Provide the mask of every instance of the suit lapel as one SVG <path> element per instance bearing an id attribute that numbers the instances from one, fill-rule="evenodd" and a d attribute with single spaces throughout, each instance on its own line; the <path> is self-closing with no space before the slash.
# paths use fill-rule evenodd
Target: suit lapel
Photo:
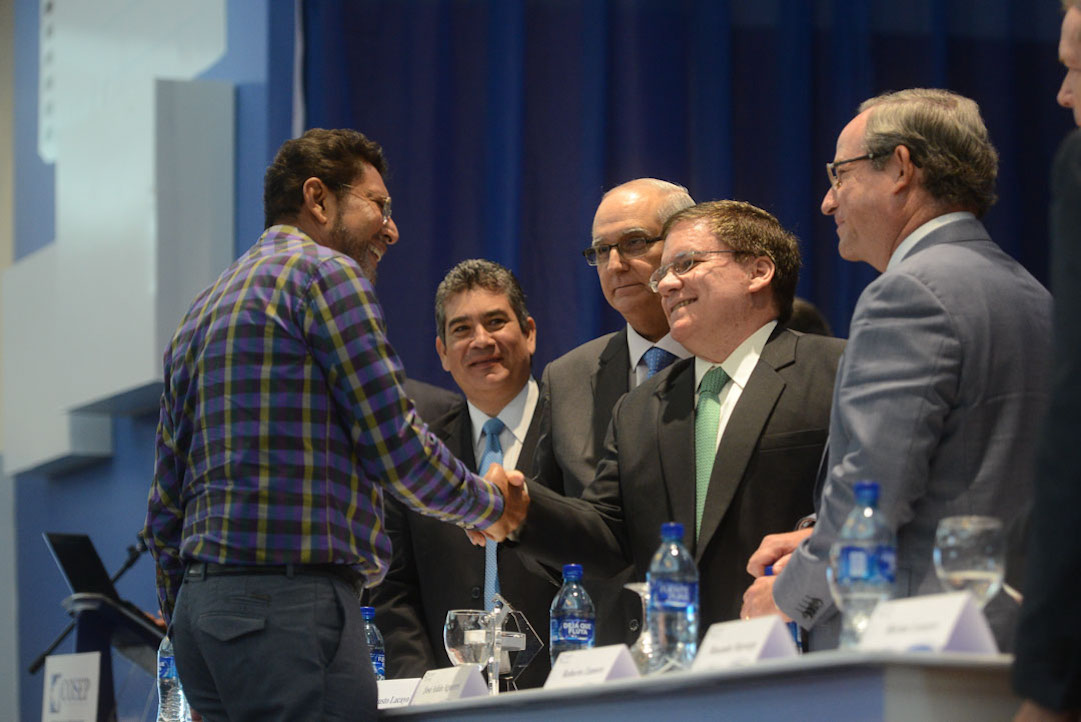
<path id="1" fill-rule="evenodd" d="M 756 451 L 762 434 L 785 385 L 777 370 L 794 362 L 796 335 L 777 328 L 764 347 L 760 358 L 739 398 L 722 436 L 712 471 L 698 542 L 695 549 L 695 557 L 698 562 L 724 517 Z"/>
<path id="2" fill-rule="evenodd" d="M 626 327 L 612 336 L 599 358 L 597 367 L 592 379 L 594 402 L 593 449 L 603 449 L 608 423 L 598 423 L 603 419 L 610 419 L 612 408 L 622 395 L 629 391 L 629 379 L 630 367 Z"/>
<path id="3" fill-rule="evenodd" d="M 440 423 L 435 430 L 436 434 L 457 457 L 471 470 L 476 471 L 477 462 L 472 437 L 471 421 L 466 403 L 463 401 L 450 412 L 440 419 Z"/>
<path id="4" fill-rule="evenodd" d="M 694 361 L 679 361 L 655 393 L 657 400 L 655 426 L 658 430 L 658 443 L 656 452 L 659 456 L 662 477 L 674 521 L 682 523 L 687 533 L 684 538 L 691 543 L 686 545 L 693 550 L 693 533 L 695 522 L 694 431 Z M 643 453 L 654 453 L 653 449 L 642 449 Z"/>

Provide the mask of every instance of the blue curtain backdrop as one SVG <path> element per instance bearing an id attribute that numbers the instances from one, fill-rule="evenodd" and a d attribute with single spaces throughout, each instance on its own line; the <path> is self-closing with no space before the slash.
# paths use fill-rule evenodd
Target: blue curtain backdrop
<path id="1" fill-rule="evenodd" d="M 999 202 L 985 220 L 996 240 L 1041 279 L 1047 278 L 1047 174 L 1052 151 L 1072 122 L 1053 102 L 1062 73 L 1057 63 L 1058 0 L 832 0 L 356 0 L 306 0 L 303 10 L 308 127 L 355 127 L 382 143 L 390 160 L 390 188 L 402 240 L 381 263 L 378 292 L 387 314 L 391 340 L 414 377 L 449 385 L 434 352 L 433 292 L 443 274 L 460 259 L 482 256 L 509 265 L 521 279 L 539 330 L 536 368 L 585 340 L 619 327 L 623 321 L 605 304 L 594 272 L 578 252 L 589 244 L 592 215 L 604 190 L 633 177 L 652 176 L 685 184 L 696 199 L 737 198 L 767 208 L 800 237 L 805 261 L 798 292 L 823 308 L 839 335 L 845 335 L 857 296 L 876 273 L 838 258 L 833 222 L 817 210 L 827 186 L 823 165 L 833 158 L 836 137 L 861 100 L 880 92 L 916 86 L 949 88 L 978 100 L 1000 155 Z"/>

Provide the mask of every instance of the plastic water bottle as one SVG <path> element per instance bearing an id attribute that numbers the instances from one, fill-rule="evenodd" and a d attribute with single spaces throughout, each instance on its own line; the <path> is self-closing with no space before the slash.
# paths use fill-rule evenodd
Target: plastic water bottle
<path id="1" fill-rule="evenodd" d="M 857 645 L 877 604 L 893 596 L 895 583 L 896 561 L 896 538 L 892 529 L 878 510 L 879 486 L 876 482 L 857 482 L 854 487 L 856 505 L 847 518 L 830 550 L 828 577 L 832 594 L 842 613 L 841 648 L 851 648 Z"/>
<path id="2" fill-rule="evenodd" d="M 795 621 L 789 621 L 786 625 L 793 639 L 797 654 L 803 654 L 803 637 L 802 630 Z M 774 576 L 774 570 L 772 565 L 766 565 L 764 569 L 764 576 Z"/>
<path id="3" fill-rule="evenodd" d="M 684 531 L 681 523 L 670 522 L 662 525 L 660 546 L 652 559 L 647 577 L 650 594 L 648 621 L 654 647 L 654 655 L 650 661 L 649 672 L 654 673 L 690 668 L 697 651 L 699 594 L 697 569 L 692 557 L 682 543 Z"/>
<path id="4" fill-rule="evenodd" d="M 581 583 L 582 573 L 582 565 L 572 563 L 563 566 L 563 585 L 550 606 L 550 658 L 553 666 L 561 652 L 592 648 L 595 640 L 595 608 L 589 595 Z"/>
<path id="5" fill-rule="evenodd" d="M 159 701 L 157 717 L 157 722 L 191 722 L 190 711 L 183 693 L 175 662 L 173 646 L 167 634 L 160 643 L 157 658 L 157 674 Z"/>
<path id="6" fill-rule="evenodd" d="M 376 680 L 385 680 L 385 652 L 383 636 L 374 622 L 375 612 L 374 606 L 361 606 L 361 612 L 364 620 L 366 640 L 369 649 Z"/>

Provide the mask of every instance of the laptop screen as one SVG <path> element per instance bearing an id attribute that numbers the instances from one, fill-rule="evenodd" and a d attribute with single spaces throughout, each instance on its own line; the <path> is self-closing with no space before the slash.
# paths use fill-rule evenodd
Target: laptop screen
<path id="1" fill-rule="evenodd" d="M 67 581 L 73 593 L 95 593 L 104 595 L 114 600 L 118 600 L 118 595 L 111 579 L 89 537 L 83 534 L 52 533 L 46 532 L 42 534 L 56 562 Z"/>

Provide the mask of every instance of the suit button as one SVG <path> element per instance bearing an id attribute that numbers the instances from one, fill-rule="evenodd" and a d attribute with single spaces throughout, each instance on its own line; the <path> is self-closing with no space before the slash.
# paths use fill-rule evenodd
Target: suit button
<path id="1" fill-rule="evenodd" d="M 631 619 L 629 623 L 629 627 L 630 631 L 638 631 L 640 625 L 639 620 L 635 619 Z"/>
<path id="2" fill-rule="evenodd" d="M 474 586 L 471 591 L 471 599 L 478 599 L 482 596 L 482 591 L 480 587 Z"/>

